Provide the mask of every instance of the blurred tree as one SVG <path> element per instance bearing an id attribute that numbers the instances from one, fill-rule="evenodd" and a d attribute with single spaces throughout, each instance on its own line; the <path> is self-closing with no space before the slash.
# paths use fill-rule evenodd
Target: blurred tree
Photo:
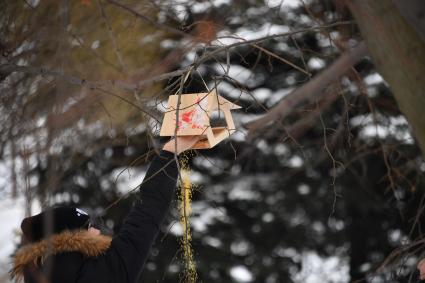
<path id="1" fill-rule="evenodd" d="M 389 84 L 393 91 L 398 104 L 412 127 L 414 133 L 423 152 L 425 151 L 425 119 L 423 119 L 423 110 L 425 106 L 425 96 L 423 91 L 425 87 L 425 81 L 421 78 L 425 70 L 425 26 L 419 24 L 424 18 L 425 9 L 422 1 L 408 1 L 403 4 L 399 1 L 384 0 L 386 1 L 347 1 L 348 6 L 353 14 L 367 44 L 377 69 Z M 409 22 L 402 15 L 394 2 L 399 3 L 408 14 L 418 15 L 416 24 L 415 17 Z"/>
<path id="2" fill-rule="evenodd" d="M 395 99 L 402 105 L 397 84 L 407 84 L 403 79 L 394 83 L 386 72 L 403 70 L 393 56 L 380 62 L 369 42 L 379 39 L 379 47 L 395 48 L 392 41 L 383 43 L 380 33 L 370 40 L 363 24 L 354 8 L 361 1 L 347 1 L 356 23 L 340 2 L 324 1 L 213 1 L 192 0 L 124 1 L 104 0 L 63 1 L 4 1 L 0 3 L 1 92 L 0 115 L 0 144 L 1 162 L 10 169 L 10 185 L 2 189 L 6 192 L 15 189 L 18 196 L 26 192 L 27 200 L 39 199 L 43 205 L 61 202 L 74 202 L 98 215 L 101 226 L 107 230 L 117 230 L 132 201 L 128 194 L 139 182 L 154 146 L 166 96 L 181 91 L 185 93 L 203 91 L 216 87 L 221 94 L 245 107 L 235 115 L 239 131 L 226 142 L 209 151 L 200 151 L 191 162 L 192 174 L 197 185 L 193 206 L 193 243 L 200 281 L 209 282 L 345 282 L 358 279 L 404 280 L 413 274 L 414 259 L 424 249 L 419 245 L 385 259 L 395 248 L 421 240 L 425 162 Z M 165 228 L 141 277 L 141 282 L 177 282 L 181 276 L 179 237 L 181 232 L 174 209 L 169 226 Z M 404 107 L 400 107 L 412 126 L 418 139 L 421 131 Z M 267 124 L 261 124 L 254 132 L 250 125 L 277 113 Z M 364 57 L 363 36 L 375 62 Z M 312 85 L 321 86 L 304 92 L 304 96 L 293 95 Z M 393 89 L 394 96 L 376 70 L 374 64 Z M 285 113 L 275 111 L 284 104 Z M 366 8 L 376 5 L 367 0 Z M 258 134 L 246 138 L 250 131 Z"/>

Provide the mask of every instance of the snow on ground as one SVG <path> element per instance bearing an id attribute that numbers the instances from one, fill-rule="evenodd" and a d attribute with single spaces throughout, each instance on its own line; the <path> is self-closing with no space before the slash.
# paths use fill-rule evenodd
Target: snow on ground
<path id="1" fill-rule="evenodd" d="M 311 283 L 334 282 L 336 283 L 349 282 L 349 267 L 348 260 L 337 256 L 327 257 L 327 258 L 319 256 L 316 252 L 312 251 L 307 251 L 302 254 L 302 266 L 301 270 L 293 276 L 294 282 L 305 283 Z"/>
<path id="2" fill-rule="evenodd" d="M 253 276 L 251 272 L 250 272 L 248 268 L 242 265 L 237 265 L 239 266 L 235 266 L 230 269 L 230 274 L 233 279 L 237 282 L 245 283 L 246 282 L 252 282 L 253 280 Z"/>
<path id="3" fill-rule="evenodd" d="M 381 75 L 377 73 L 373 73 L 373 74 L 368 75 L 364 78 L 364 82 L 368 85 L 374 85 L 382 83 L 386 83 L 385 82 Z"/>
<path id="4" fill-rule="evenodd" d="M 390 136 L 400 141 L 405 143 L 410 144 L 414 142 L 414 140 L 409 129 L 409 125 L 407 121 L 404 116 L 390 117 L 388 119 L 377 114 L 377 120 L 378 124 L 375 124 L 373 117 L 370 113 L 366 115 L 359 115 L 350 119 L 350 125 L 353 127 L 361 127 L 360 136 L 364 139 L 379 138 L 384 139 Z"/>
<path id="5" fill-rule="evenodd" d="M 279 6 L 282 10 L 284 9 L 288 9 L 288 8 L 292 9 L 297 8 L 303 5 L 303 2 L 300 0 L 266 0 L 265 3 L 271 8 L 279 8 Z M 308 1 L 303 1 L 306 3 L 308 3 Z"/>
<path id="6" fill-rule="evenodd" d="M 322 257 L 313 251 L 306 251 L 301 254 L 300 258 L 303 266 L 299 272 L 294 272 L 291 277 L 297 283 L 340 283 L 349 282 L 349 269 L 348 260 L 337 256 L 326 257 Z M 229 273 L 235 282 L 245 283 L 256 282 L 255 278 L 247 266 L 243 265 L 235 265 L 229 269 Z M 277 274 L 271 273 L 266 280 L 266 282 L 277 282 Z M 297 253 L 295 252 L 295 258 Z"/>

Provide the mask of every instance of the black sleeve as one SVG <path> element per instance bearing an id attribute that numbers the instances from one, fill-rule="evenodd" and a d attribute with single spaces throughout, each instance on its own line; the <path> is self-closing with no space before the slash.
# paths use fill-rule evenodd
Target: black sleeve
<path id="1" fill-rule="evenodd" d="M 113 239 L 109 255 L 117 258 L 109 259 L 112 266 L 117 264 L 121 266 L 112 267 L 116 272 L 121 274 L 114 274 L 123 282 L 135 282 L 149 255 L 150 249 L 158 234 L 161 225 L 169 208 L 175 190 L 178 173 L 177 167 L 173 153 L 166 151 L 161 151 L 160 155 L 155 157 L 151 164 L 141 185 L 140 190 L 140 200 L 138 200 L 127 217 L 118 235 Z M 126 273 L 126 279 L 122 278 L 123 273 Z"/>

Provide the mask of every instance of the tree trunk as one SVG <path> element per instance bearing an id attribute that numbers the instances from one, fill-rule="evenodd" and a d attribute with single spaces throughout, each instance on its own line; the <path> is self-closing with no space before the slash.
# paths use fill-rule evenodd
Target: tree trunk
<path id="1" fill-rule="evenodd" d="M 392 0 L 398 9 L 400 13 L 406 20 L 416 31 L 420 35 L 423 41 L 425 38 L 425 6 L 423 0 Z"/>
<path id="2" fill-rule="evenodd" d="M 425 153 L 425 43 L 420 36 L 405 19 L 391 0 L 348 0 L 347 5 L 355 18 L 374 62 L 378 71 L 388 83 L 402 112 L 403 112 L 411 126 L 414 134 L 423 153 Z"/>

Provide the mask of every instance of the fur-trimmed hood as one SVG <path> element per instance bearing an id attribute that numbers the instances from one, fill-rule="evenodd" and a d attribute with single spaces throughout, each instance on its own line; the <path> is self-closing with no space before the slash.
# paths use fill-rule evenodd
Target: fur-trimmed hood
<path id="1" fill-rule="evenodd" d="M 24 267 L 32 263 L 37 266 L 37 264 L 42 263 L 49 256 L 55 255 L 66 252 L 79 252 L 87 257 L 96 257 L 105 253 L 111 244 L 111 237 L 103 235 L 92 235 L 85 230 L 83 231 L 67 231 L 53 235 L 47 239 L 34 243 L 23 246 L 17 251 L 13 257 L 13 267 L 10 272 L 11 276 L 19 281 L 23 278 Z"/>

